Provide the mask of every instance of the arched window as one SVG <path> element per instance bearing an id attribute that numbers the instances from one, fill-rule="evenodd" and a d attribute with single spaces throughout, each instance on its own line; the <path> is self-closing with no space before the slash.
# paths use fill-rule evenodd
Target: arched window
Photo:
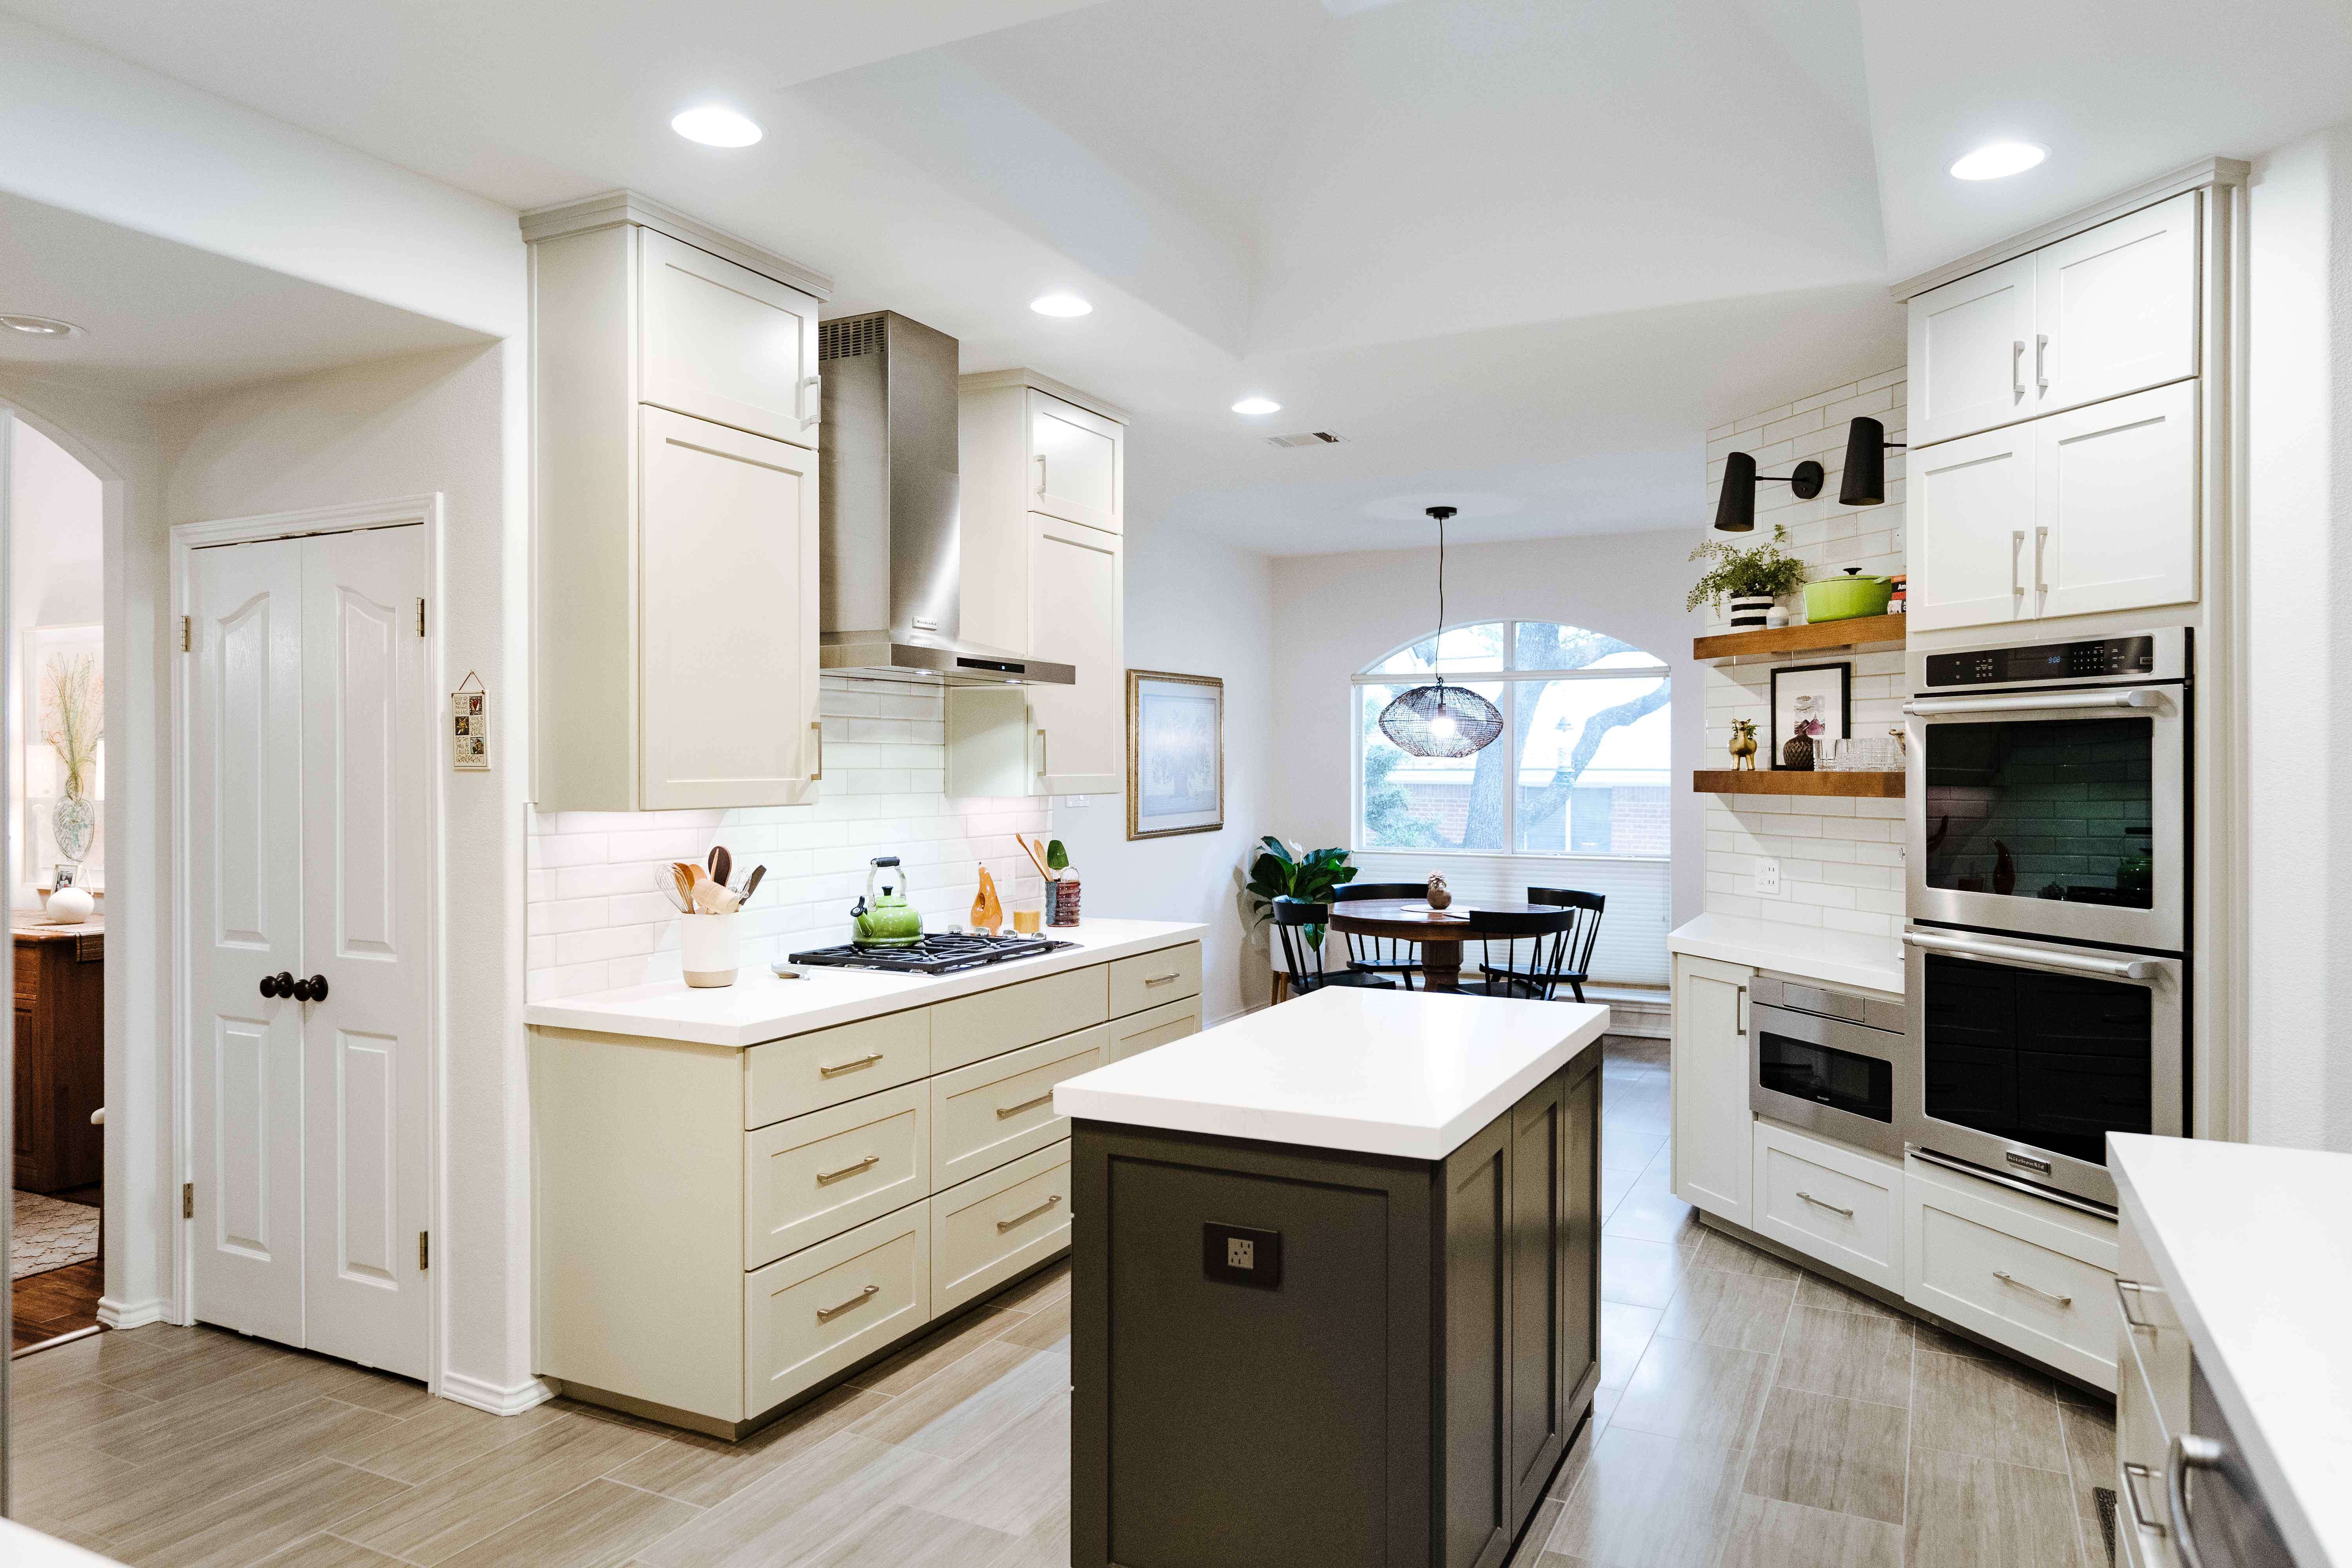
<path id="1" fill-rule="evenodd" d="M 1358 717 L 1355 848 L 1451 850 L 1467 853 L 1666 858 L 1668 854 L 1670 676 L 1662 659 L 1601 633 L 1549 621 L 1497 621 L 1449 628 L 1384 655 L 1352 678 Z M 1507 725 L 1499 739 L 1473 756 L 1456 759 L 1415 757 L 1401 752 L 1379 731 L 1378 715 L 1392 698 L 1434 674 L 1473 688 L 1501 710 Z"/>

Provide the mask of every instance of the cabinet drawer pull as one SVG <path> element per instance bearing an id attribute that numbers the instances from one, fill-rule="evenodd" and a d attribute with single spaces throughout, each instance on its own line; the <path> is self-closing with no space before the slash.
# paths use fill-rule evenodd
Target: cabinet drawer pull
<path id="1" fill-rule="evenodd" d="M 1797 1194 L 1801 1200 L 1814 1206 L 1836 1213 L 1851 1220 L 1854 1215 L 1853 1209 L 1835 1205 L 1816 1197 L 1802 1190 L 1798 1190 Z"/>
<path id="2" fill-rule="evenodd" d="M 2153 1480 L 2155 1475 L 2147 1467 L 2136 1463 L 2126 1463 L 2123 1467 L 2126 1499 L 2132 1521 L 2141 1531 L 2159 1536 L 2168 1535 L 2168 1531 L 2165 1524 L 2149 1516 L 2143 1507 L 2139 1493 L 2140 1483 Z"/>
<path id="3" fill-rule="evenodd" d="M 835 1064 L 819 1064 L 820 1076 L 829 1077 L 861 1069 L 883 1059 L 886 1053 L 877 1051 L 860 1058 L 848 1059 Z"/>
<path id="4" fill-rule="evenodd" d="M 1155 985 L 1173 982 L 1179 978 L 1178 972 L 1170 972 L 1164 973 L 1144 977 L 1145 985 Z"/>
<path id="5" fill-rule="evenodd" d="M 2134 1310 L 2135 1304 L 2142 1300 L 2143 1285 L 2139 1282 L 2118 1278 L 2115 1282 L 2120 1313 L 2126 1326 L 2134 1332 L 2151 1333 L 2158 1331 L 2159 1325 L 2143 1318 Z"/>
<path id="6" fill-rule="evenodd" d="M 868 1284 L 856 1295 L 831 1308 L 817 1308 L 816 1319 L 822 1322 L 860 1305 L 879 1292 L 879 1285 Z"/>
<path id="7" fill-rule="evenodd" d="M 998 1119 L 1006 1119 L 1043 1105 L 1049 1104 L 1053 1098 L 1053 1089 L 1049 1088 L 1044 1093 L 1014 1105 L 997 1108 L 995 1113 Z"/>
<path id="8" fill-rule="evenodd" d="M 2051 1301 L 2063 1308 L 2071 1308 L 2074 1300 L 2071 1296 L 2057 1294 L 2032 1285 L 2014 1277 L 2003 1270 L 1997 1269 L 1992 1271 L 1993 1277 L 2003 1283 Z"/>
<path id="9" fill-rule="evenodd" d="M 829 1173 L 819 1173 L 814 1179 L 821 1186 L 863 1172 L 878 1163 L 880 1156 L 869 1153 L 861 1160 L 852 1164 Z"/>
<path id="10" fill-rule="evenodd" d="M 1042 1215 L 1057 1205 L 1062 1200 L 1062 1194 L 1049 1195 L 1043 1203 L 1009 1219 L 1001 1219 L 995 1222 L 997 1230 L 1002 1234 Z"/>

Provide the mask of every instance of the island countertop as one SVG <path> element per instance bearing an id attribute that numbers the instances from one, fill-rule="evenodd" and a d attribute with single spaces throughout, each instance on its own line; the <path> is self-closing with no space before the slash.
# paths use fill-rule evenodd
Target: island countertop
<path id="1" fill-rule="evenodd" d="M 1060 952 L 930 977 L 847 968 L 806 967 L 800 980 L 781 980 L 762 963 L 745 963 L 732 986 L 695 988 L 675 980 L 603 993 L 530 1003 L 523 1016 L 528 1026 L 655 1038 L 740 1048 L 1152 951 L 1203 939 L 1208 928 L 1198 923 L 1089 919 L 1077 927 L 1050 928 L 1040 934 L 1076 944 Z"/>
<path id="2" fill-rule="evenodd" d="M 1056 1113 L 1085 1120 L 1432 1161 L 1444 1158 L 1601 1037 L 1611 1015 L 1603 1005 L 1333 986 L 1061 1082 L 1054 1091 Z"/>

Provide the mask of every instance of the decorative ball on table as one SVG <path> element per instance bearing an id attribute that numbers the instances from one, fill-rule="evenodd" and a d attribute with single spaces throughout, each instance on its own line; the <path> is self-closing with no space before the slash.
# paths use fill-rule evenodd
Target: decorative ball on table
<path id="1" fill-rule="evenodd" d="M 1433 910 L 1443 910 L 1449 907 L 1452 900 L 1450 892 L 1444 877 L 1441 874 L 1433 873 L 1428 878 L 1426 901 Z"/>

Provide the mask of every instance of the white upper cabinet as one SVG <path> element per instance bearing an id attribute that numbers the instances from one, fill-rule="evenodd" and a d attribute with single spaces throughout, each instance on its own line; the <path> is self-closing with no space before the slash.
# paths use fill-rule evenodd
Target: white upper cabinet
<path id="1" fill-rule="evenodd" d="M 643 402 L 803 447 L 815 447 L 821 399 L 817 366 L 818 299 L 649 227 L 637 230 L 641 251 Z"/>
<path id="2" fill-rule="evenodd" d="M 1916 444 L 1925 446 L 2188 378 L 2198 374 L 2199 274 L 2199 195 L 2191 191 L 1916 296 L 1909 301 L 1911 426 Z"/>
<path id="3" fill-rule="evenodd" d="M 1034 388 L 1027 391 L 1026 407 L 1034 483 L 1033 510 L 1115 533 L 1121 527 L 1121 426 L 1114 421 Z"/>
<path id="4" fill-rule="evenodd" d="M 1076 667 L 1075 685 L 1040 685 L 1028 688 L 1034 726 L 1040 731 L 1037 766 L 1044 794 L 1115 792 L 1121 788 L 1124 767 L 1124 676 L 1120 591 L 1123 544 L 1119 535 L 1041 515 L 1032 517 L 1031 652 L 1036 657 Z"/>
<path id="5" fill-rule="evenodd" d="M 816 315 L 826 279 L 640 198 L 623 193 L 524 216 L 530 257 L 534 502 L 533 797 L 543 810 L 622 811 L 809 804 L 817 795 L 818 500 Z"/>
<path id="6" fill-rule="evenodd" d="M 1970 436 L 1919 452 L 1908 460 L 1911 558 L 1907 594 L 1910 628 L 1916 631 L 1998 624 L 2030 616 L 2026 578 L 2034 506 L 2034 459 L 2032 426 L 2013 426 Z"/>

